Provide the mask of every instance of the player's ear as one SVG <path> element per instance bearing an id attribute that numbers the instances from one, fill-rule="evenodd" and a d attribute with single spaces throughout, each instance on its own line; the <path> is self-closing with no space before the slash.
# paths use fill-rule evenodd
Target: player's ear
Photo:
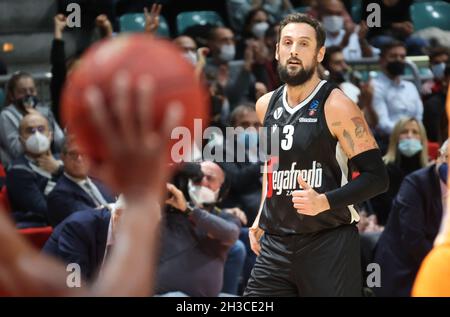
<path id="1" fill-rule="evenodd" d="M 275 58 L 278 62 L 279 60 L 279 45 L 280 44 L 276 43 Z"/>
<path id="2" fill-rule="evenodd" d="M 326 49 L 325 46 L 322 46 L 319 50 L 317 56 L 317 62 L 320 63 L 323 61 Z"/>

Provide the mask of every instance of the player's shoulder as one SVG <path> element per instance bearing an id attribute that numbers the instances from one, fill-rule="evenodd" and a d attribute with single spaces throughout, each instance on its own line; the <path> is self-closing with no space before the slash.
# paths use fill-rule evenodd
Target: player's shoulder
<path id="1" fill-rule="evenodd" d="M 260 118 L 260 121 L 263 121 L 269 105 L 271 99 L 276 90 L 264 94 L 263 96 L 262 96 L 257 100 L 255 108 L 259 118 Z"/>
<path id="2" fill-rule="evenodd" d="M 341 89 L 335 88 L 330 93 L 329 97 L 327 98 L 326 105 L 327 111 L 337 112 L 341 113 L 346 111 L 344 110 L 347 110 L 354 109 L 358 107 Z"/>

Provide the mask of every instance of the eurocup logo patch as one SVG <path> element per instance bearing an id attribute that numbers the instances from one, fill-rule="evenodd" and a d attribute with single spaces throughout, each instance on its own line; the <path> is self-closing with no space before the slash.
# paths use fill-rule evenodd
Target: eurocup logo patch
<path id="1" fill-rule="evenodd" d="M 316 112 L 319 105 L 319 101 L 317 100 L 313 100 L 310 105 L 308 109 L 309 111 L 309 116 L 314 116 Z"/>
<path id="2" fill-rule="evenodd" d="M 273 117 L 274 115 L 275 120 L 278 120 L 281 116 L 283 112 L 283 108 L 282 107 L 278 107 L 274 112 Z"/>

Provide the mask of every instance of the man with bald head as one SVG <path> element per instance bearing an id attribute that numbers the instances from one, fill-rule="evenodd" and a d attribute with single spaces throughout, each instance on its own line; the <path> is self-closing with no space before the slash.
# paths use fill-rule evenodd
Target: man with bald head
<path id="1" fill-rule="evenodd" d="M 15 219 L 20 227 L 43 225 L 47 225 L 47 206 L 46 197 L 51 192 L 63 170 L 62 162 L 57 160 L 50 151 L 50 146 L 53 135 L 46 118 L 37 112 L 33 111 L 25 116 L 21 120 L 19 128 L 20 140 L 24 149 L 24 154 L 12 162 L 10 167 L 7 172 L 6 183 L 8 194 Z"/>

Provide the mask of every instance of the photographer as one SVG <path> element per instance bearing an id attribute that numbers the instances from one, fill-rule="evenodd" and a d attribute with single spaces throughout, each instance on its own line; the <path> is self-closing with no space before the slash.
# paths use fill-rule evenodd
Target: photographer
<path id="1" fill-rule="evenodd" d="M 171 197 L 165 201 L 169 206 L 165 214 L 162 235 L 161 254 L 157 274 L 156 293 L 161 294 L 176 291 L 180 291 L 190 296 L 217 296 L 221 290 L 223 281 L 225 261 L 232 255 L 229 251 L 235 244 L 239 236 L 239 219 L 232 214 L 238 214 L 236 210 L 223 211 L 214 207 L 224 190 L 225 175 L 219 166 L 212 162 L 203 162 L 199 164 L 186 164 L 174 179 L 172 184 L 166 185 Z M 235 271 L 236 281 L 239 277 L 242 269 L 243 261 L 243 256 L 239 266 Z"/>

